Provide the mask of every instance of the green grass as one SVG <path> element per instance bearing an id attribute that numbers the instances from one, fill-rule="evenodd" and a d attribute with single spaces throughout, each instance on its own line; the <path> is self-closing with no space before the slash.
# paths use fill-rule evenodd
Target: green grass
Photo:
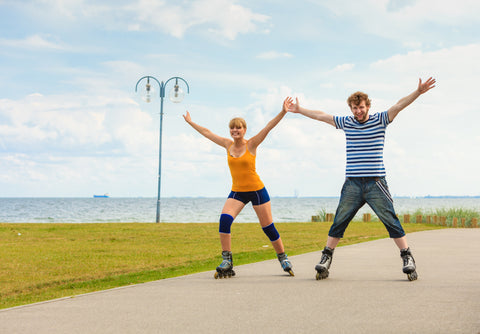
<path id="1" fill-rule="evenodd" d="M 74 224 L 18 224 L 0 223 L 0 309 L 111 288 L 205 271 L 212 271 L 221 262 L 217 223 L 192 224 L 182 223 L 164 223 L 160 224 L 144 223 Z M 232 228 L 233 250 L 236 265 L 271 259 L 276 257 L 271 245 L 258 224 L 234 224 Z M 322 249 L 325 243 L 330 223 L 276 223 L 277 228 L 280 232 L 288 255 L 295 255 Z M 339 246 L 389 237 L 382 223 L 376 222 L 368 223 L 352 222 Z M 421 224 L 405 224 L 406 233 L 441 228 L 437 226 Z"/>

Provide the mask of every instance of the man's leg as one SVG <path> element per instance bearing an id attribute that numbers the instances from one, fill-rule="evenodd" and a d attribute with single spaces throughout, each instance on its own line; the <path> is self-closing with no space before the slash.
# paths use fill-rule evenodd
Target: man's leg
<path id="1" fill-rule="evenodd" d="M 416 267 L 414 259 L 408 245 L 404 230 L 395 212 L 393 204 L 393 200 L 389 192 L 387 182 L 383 177 L 376 180 L 372 180 L 367 188 L 366 197 L 367 202 L 388 230 L 390 236 L 400 250 L 400 255 L 403 261 L 403 272 L 407 275 L 409 280 L 412 281 L 417 279 Z"/>
<path id="2" fill-rule="evenodd" d="M 389 192 L 388 186 L 385 178 L 372 178 L 366 187 L 365 196 L 365 200 L 385 226 L 389 234 L 389 235 L 400 249 L 407 248 L 408 246 L 406 239 L 404 230 L 395 212 L 393 204 L 393 200 Z"/>
<path id="3" fill-rule="evenodd" d="M 320 262 L 315 267 L 317 273 L 316 278 L 318 280 L 327 278 L 329 274 L 329 269 L 332 261 L 334 249 L 338 244 L 350 222 L 361 207 L 365 204 L 365 200 L 363 199 L 362 188 L 358 179 L 352 178 L 347 178 L 342 188 L 340 200 L 338 205 L 333 223 L 329 231 L 326 246 L 322 252 L 322 256 Z"/>
<path id="4" fill-rule="evenodd" d="M 342 238 L 337 238 L 328 236 L 326 244 L 326 247 L 328 247 L 332 249 L 335 249 L 341 239 Z"/>

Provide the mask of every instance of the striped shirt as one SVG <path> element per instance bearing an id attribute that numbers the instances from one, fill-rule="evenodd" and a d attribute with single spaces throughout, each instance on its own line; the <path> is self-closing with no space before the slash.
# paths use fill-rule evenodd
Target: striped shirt
<path id="1" fill-rule="evenodd" d="M 372 114 L 365 123 L 360 123 L 352 116 L 335 116 L 334 121 L 337 129 L 341 129 L 345 132 L 346 138 L 346 153 L 347 157 L 346 168 L 346 177 L 384 177 L 386 174 L 383 159 L 383 152 L 386 128 L 389 123 L 388 111 Z"/>

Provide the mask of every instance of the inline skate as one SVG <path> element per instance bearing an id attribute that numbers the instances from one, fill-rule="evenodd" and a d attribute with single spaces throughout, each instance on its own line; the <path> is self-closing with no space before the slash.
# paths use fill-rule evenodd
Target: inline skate
<path id="1" fill-rule="evenodd" d="M 418 273 L 417 275 L 415 261 L 411 253 L 410 248 L 407 248 L 400 251 L 400 255 L 403 260 L 403 267 L 402 269 L 405 274 L 407 274 L 409 281 L 413 281 L 417 279 L 418 277 Z"/>
<path id="2" fill-rule="evenodd" d="M 294 276 L 294 273 L 292 269 L 293 267 L 291 263 L 288 258 L 288 256 L 284 253 L 279 253 L 281 254 L 277 254 L 278 259 L 281 265 L 282 269 L 290 274 L 290 276 Z"/>
<path id="3" fill-rule="evenodd" d="M 214 276 L 215 279 L 222 278 L 229 278 L 235 276 L 235 272 L 233 269 L 233 263 L 232 252 L 228 251 L 222 251 L 222 257 L 223 261 L 221 263 L 216 269 Z"/>
<path id="4" fill-rule="evenodd" d="M 328 248 L 330 247 L 325 247 L 323 251 L 322 252 L 322 256 L 320 261 L 315 267 L 316 272 L 317 270 L 316 279 L 320 280 L 328 278 L 329 274 L 329 270 L 332 260 L 334 249 Z"/>

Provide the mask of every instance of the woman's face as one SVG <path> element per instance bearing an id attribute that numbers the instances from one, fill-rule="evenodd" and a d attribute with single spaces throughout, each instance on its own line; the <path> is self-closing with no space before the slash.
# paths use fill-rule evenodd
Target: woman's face
<path id="1" fill-rule="evenodd" d="M 234 127 L 230 128 L 230 134 L 233 139 L 239 139 L 243 138 L 246 132 L 246 129 L 242 126 L 232 126 Z"/>

